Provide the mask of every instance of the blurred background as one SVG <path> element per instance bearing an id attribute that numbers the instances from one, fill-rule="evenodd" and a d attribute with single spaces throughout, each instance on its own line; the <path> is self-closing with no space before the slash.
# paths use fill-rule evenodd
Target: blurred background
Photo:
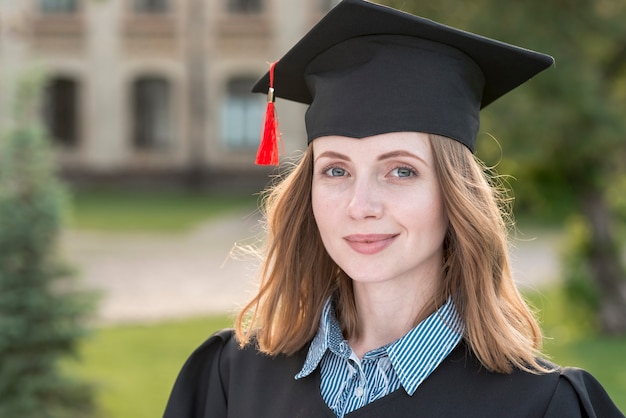
<path id="1" fill-rule="evenodd" d="M 254 289 L 255 259 L 245 248 L 260 243 L 263 229 L 257 208 L 259 193 L 277 171 L 254 165 L 266 97 L 249 93 L 251 85 L 338 1 L 325 0 L 0 0 L 0 333 L 0 416 L 32 417 L 48 409 L 51 417 L 153 417 L 161 414 L 177 372 L 191 351 L 216 329 L 232 324 L 232 315 Z M 626 8 L 625 0 L 529 0 L 522 2 L 439 0 L 385 0 L 385 4 L 467 30 L 554 55 L 557 65 L 484 111 L 477 155 L 501 175 L 502 185 L 514 200 L 516 227 L 511 231 L 513 268 L 525 297 L 537 308 L 546 334 L 545 351 L 558 363 L 586 368 L 594 373 L 622 409 L 626 410 L 626 285 L 624 239 L 626 235 Z M 286 156 L 295 156 L 305 145 L 304 106 L 279 100 L 277 107 Z"/>

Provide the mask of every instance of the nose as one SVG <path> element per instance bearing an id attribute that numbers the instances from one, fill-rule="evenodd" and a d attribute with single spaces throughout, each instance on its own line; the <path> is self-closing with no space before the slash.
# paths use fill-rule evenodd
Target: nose
<path id="1" fill-rule="evenodd" d="M 371 218 L 372 219 L 377 219 L 382 216 L 384 206 L 380 194 L 380 192 L 376 186 L 375 182 L 370 181 L 367 179 L 363 178 L 353 182 L 350 199 L 347 208 L 347 214 L 353 219 L 358 220 Z"/>

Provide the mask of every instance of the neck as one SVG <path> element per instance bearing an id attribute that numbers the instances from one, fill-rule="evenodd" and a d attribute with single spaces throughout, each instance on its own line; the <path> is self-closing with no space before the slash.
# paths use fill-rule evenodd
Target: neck
<path id="1" fill-rule="evenodd" d="M 358 334 L 349 339 L 349 343 L 356 354 L 361 358 L 366 352 L 393 342 L 405 335 L 420 321 L 429 315 L 434 307 L 432 304 L 435 294 L 434 286 L 417 286 L 410 290 L 402 286 L 396 288 L 391 284 L 380 283 L 372 284 L 354 283 L 355 300 L 358 314 Z"/>

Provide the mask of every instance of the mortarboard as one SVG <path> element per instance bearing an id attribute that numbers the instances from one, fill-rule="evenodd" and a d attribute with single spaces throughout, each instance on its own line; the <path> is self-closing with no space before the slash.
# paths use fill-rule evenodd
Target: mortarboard
<path id="1" fill-rule="evenodd" d="M 252 91 L 267 93 L 271 85 L 275 96 L 309 105 L 305 118 L 308 142 L 322 136 L 337 135 L 359 138 L 390 132 L 411 131 L 439 134 L 459 141 L 473 151 L 479 126 L 479 112 L 483 108 L 553 64 L 554 60 L 550 56 L 464 31 L 388 7 L 361 0 L 343 0 L 324 17 L 255 84 Z"/>

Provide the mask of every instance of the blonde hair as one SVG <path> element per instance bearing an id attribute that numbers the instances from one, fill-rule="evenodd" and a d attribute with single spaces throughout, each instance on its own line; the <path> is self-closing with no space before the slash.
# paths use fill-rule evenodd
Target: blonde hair
<path id="1" fill-rule="evenodd" d="M 510 214 L 507 196 L 503 188 L 499 187 L 494 176 L 490 176 L 481 162 L 462 144 L 444 137 L 431 135 L 431 144 L 438 178 L 441 186 L 445 209 L 450 223 L 444 243 L 445 256 L 443 277 L 441 283 L 441 295 L 451 295 L 465 323 L 465 339 L 471 349 L 484 366 L 491 371 L 510 373 L 514 367 L 529 371 L 548 371 L 536 357 L 541 356 L 542 333 L 536 319 L 521 296 L 514 282 L 509 262 L 508 245 L 508 223 Z"/>
<path id="2" fill-rule="evenodd" d="M 466 326 L 465 340 L 482 364 L 491 371 L 509 373 L 515 368 L 538 372 L 546 370 L 537 360 L 542 339 L 541 331 L 534 317 L 518 292 L 513 280 L 508 259 L 507 227 L 503 210 L 504 195 L 491 183 L 483 167 L 468 149 L 456 141 L 430 134 L 435 165 L 449 222 L 449 226 L 444 243 L 444 273 L 436 296 L 433 301 L 433 309 L 451 295 Z M 312 212 L 311 189 L 313 168 L 312 147 L 308 146 L 300 161 L 284 179 L 266 192 L 264 202 L 267 232 L 265 256 L 260 273 L 261 281 L 258 293 L 241 311 L 236 321 L 236 335 L 242 347 L 255 339 L 261 351 L 270 355 L 294 353 L 307 345 L 316 333 L 324 303 L 332 295 L 336 295 L 336 312 L 346 338 L 357 334 L 357 317 L 351 280 L 330 257 L 323 246 Z"/>

